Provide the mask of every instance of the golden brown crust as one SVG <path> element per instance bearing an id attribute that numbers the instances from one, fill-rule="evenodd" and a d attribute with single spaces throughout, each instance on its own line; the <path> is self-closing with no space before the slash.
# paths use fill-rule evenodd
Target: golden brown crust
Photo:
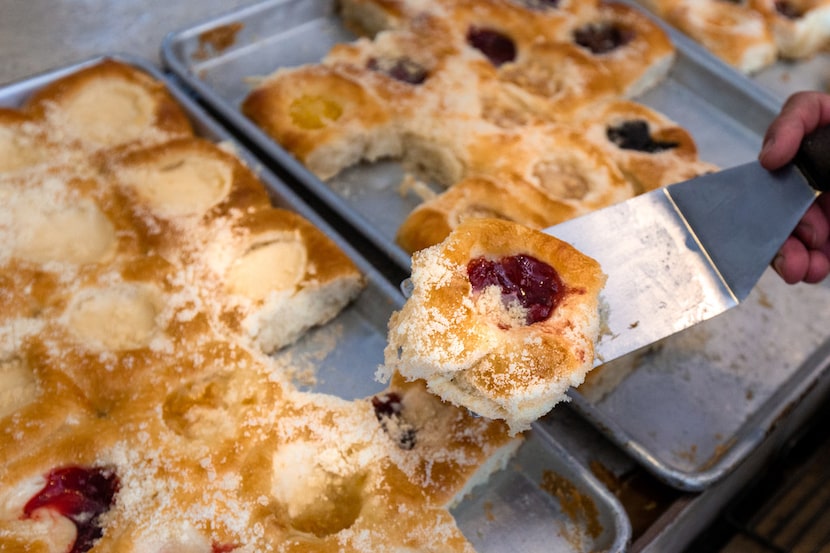
<path id="1" fill-rule="evenodd" d="M 281 71 L 263 82 L 249 94 L 241 104 L 242 113 L 263 129 L 322 179 L 330 178 L 343 168 L 364 159 L 372 161 L 382 157 L 400 155 L 400 149 L 390 109 L 361 84 L 327 66 L 305 66 L 296 69 Z"/>
<path id="2" fill-rule="evenodd" d="M 239 230 L 239 237 L 231 242 L 233 247 L 226 265 L 216 268 L 221 286 L 217 293 L 232 294 L 234 299 L 220 319 L 232 329 L 243 329 L 263 351 L 271 352 L 294 342 L 312 326 L 325 324 L 356 298 L 366 283 L 354 262 L 328 237 L 300 216 L 287 210 L 271 208 L 253 211 L 234 224 L 234 228 Z"/>
<path id="3" fill-rule="evenodd" d="M 809 58 L 830 46 L 830 30 L 828 30 L 828 20 L 830 20 L 830 3 L 826 0 L 791 0 L 782 4 L 769 0 L 749 0 L 749 6 L 761 14 L 766 21 L 780 56 L 784 58 L 799 60 Z"/>
<path id="4" fill-rule="evenodd" d="M 149 138 L 157 141 L 173 137 L 193 134 L 190 123 L 185 114 L 164 86 L 143 72 L 126 64 L 113 60 L 107 59 L 65 77 L 40 89 L 31 96 L 23 108 L 35 119 L 55 119 L 59 131 L 92 147 L 114 147 Z"/>
<path id="5" fill-rule="evenodd" d="M 527 182 L 552 199 L 567 205 L 579 213 L 603 207 L 632 197 L 635 191 L 606 153 L 583 137 L 582 132 L 576 126 L 548 124 L 480 134 L 470 144 L 470 171 Z"/>
<path id="6" fill-rule="evenodd" d="M 612 1 L 604 1 L 599 4 L 595 14 L 589 22 L 576 27 L 571 27 L 567 35 L 561 36 L 562 40 L 578 44 L 589 53 L 596 63 L 610 72 L 618 87 L 618 93 L 627 98 L 631 98 L 645 91 L 664 78 L 674 60 L 674 46 L 667 34 L 655 22 L 638 10 L 630 6 Z M 610 31 L 611 45 L 604 39 L 596 46 L 592 45 L 590 35 L 595 32 L 605 33 Z"/>
<path id="7" fill-rule="evenodd" d="M 143 205 L 158 218 L 194 218 L 206 223 L 213 219 L 230 216 L 232 211 L 245 211 L 270 207 L 270 201 L 267 191 L 251 171 L 237 157 L 211 142 L 201 138 L 183 138 L 142 149 L 129 151 L 121 155 L 109 155 L 103 162 L 103 171 L 120 186 L 133 204 Z"/>
<path id="8" fill-rule="evenodd" d="M 518 54 L 535 42 L 546 41 L 555 36 L 565 26 L 579 20 L 581 15 L 591 9 L 593 2 L 576 3 L 571 1 L 565 6 L 531 8 L 520 0 L 447 0 L 442 2 L 435 2 L 440 6 L 435 9 L 445 11 L 448 22 L 459 36 L 468 37 L 471 30 L 484 29 L 498 32 L 513 41 Z"/>
<path id="9" fill-rule="evenodd" d="M 335 45 L 319 64 L 280 70 L 253 89 L 242 105 L 243 112 L 320 177 L 327 179 L 348 165 L 385 156 L 402 159 L 406 169 L 446 187 L 469 175 L 465 156 L 466 126 L 480 123 L 506 128 L 566 121 L 585 106 L 620 95 L 634 95 L 652 86 L 664 76 L 673 57 L 673 46 L 661 28 L 633 9 L 613 2 L 561 2 L 555 6 L 538 0 L 453 0 L 411 1 L 368 0 L 347 2 L 344 9 L 352 16 L 368 18 L 367 25 L 379 27 L 372 37 Z M 579 33 L 586 29 L 607 32 L 621 40 L 609 50 L 594 51 Z M 297 110 L 298 102 L 309 109 Z M 287 114 L 294 107 L 293 121 Z"/>
<path id="10" fill-rule="evenodd" d="M 777 57 L 777 49 L 773 36 L 763 18 L 758 12 L 746 5 L 714 0 L 693 2 L 676 2 L 675 6 L 665 9 L 662 16 L 670 23 L 700 43 L 721 59 L 745 73 L 753 73 L 773 63 Z"/>
<path id="11" fill-rule="evenodd" d="M 338 13 L 348 27 L 357 34 L 371 37 L 381 31 L 401 27 L 407 18 L 412 15 L 407 6 L 406 0 L 338 0 Z"/>
<path id="12" fill-rule="evenodd" d="M 830 42 L 826 21 L 830 10 L 830 3 L 826 0 L 796 0 L 785 2 L 777 2 L 773 0 L 748 0 L 738 3 L 721 0 L 649 0 L 643 2 L 649 9 L 700 43 L 725 62 L 745 73 L 754 73 L 765 68 L 780 58 L 795 60 L 806 59 L 827 48 Z"/>
<path id="13" fill-rule="evenodd" d="M 499 462 L 504 463 L 511 455 L 500 450 L 513 450 L 521 444 L 521 438 L 510 438 L 506 424 L 502 421 L 489 421 L 475 416 L 466 409 L 445 402 L 429 391 L 425 382 L 421 380 L 408 381 L 397 372 L 392 377 L 387 389 L 377 397 L 384 398 L 392 394 L 400 398 L 401 411 L 399 420 L 387 425 L 385 431 L 390 437 L 399 438 L 401 429 L 413 431 L 414 447 L 410 450 L 399 449 L 396 453 L 409 458 L 399 464 L 411 467 L 406 486 L 417 484 L 425 491 L 431 504 L 451 506 L 461 498 L 483 463 L 495 455 L 501 458 Z M 394 423 L 399 425 L 397 435 L 394 428 Z M 448 451 L 446 443 L 452 444 Z"/>
<path id="14" fill-rule="evenodd" d="M 550 197 L 522 180 L 505 178 L 499 181 L 483 176 L 473 176 L 460 181 L 434 198 L 426 201 L 411 212 L 401 225 L 396 236 L 396 242 L 410 254 L 443 241 L 455 227 L 469 218 L 496 218 L 518 223 L 531 228 L 542 229 L 572 218 L 577 212 L 573 207 Z"/>
<path id="15" fill-rule="evenodd" d="M 404 58 L 417 65 L 422 72 L 423 82 L 428 82 L 431 76 L 446 70 L 446 64 L 453 56 L 457 56 L 462 46 L 451 34 L 451 30 L 445 21 L 433 15 L 426 14 L 411 20 L 405 28 L 380 32 L 371 39 L 361 38 L 354 41 L 335 44 L 323 58 L 321 62 L 326 65 L 349 65 L 357 72 L 371 68 L 365 75 L 369 79 L 375 78 L 377 82 L 367 83 L 388 100 L 392 100 L 391 94 L 411 92 L 420 89 L 402 78 L 393 79 L 390 75 L 389 64 L 383 62 L 396 61 Z M 382 89 L 394 83 L 399 84 L 390 91 Z M 400 77 L 406 76 L 406 71 L 402 71 Z"/>
<path id="16" fill-rule="evenodd" d="M 498 219 L 470 219 L 458 226 L 443 243 L 413 254 L 412 267 L 413 292 L 403 308 L 390 318 L 388 343 L 385 355 L 385 371 L 399 371 L 407 379 L 424 379 L 433 393 L 486 417 L 505 420 L 513 433 L 527 429 L 530 423 L 564 399 L 568 387 L 579 384 L 593 364 L 593 345 L 599 333 L 598 296 L 605 280 L 599 265 L 567 244 L 541 232 Z M 493 301 L 488 288 L 474 293 L 468 274 L 468 262 L 481 257 L 498 262 L 504 258 L 519 255 L 531 256 L 552 268 L 561 279 L 564 289 L 560 301 L 547 319 L 528 324 L 500 301 Z"/>
<path id="17" fill-rule="evenodd" d="M 567 120 L 576 110 L 600 100 L 615 96 L 619 93 L 619 84 L 615 75 L 608 69 L 607 65 L 598 64 L 592 55 L 584 49 L 574 44 L 565 42 L 536 42 L 531 45 L 512 63 L 506 64 L 499 68 L 499 77 L 504 83 L 518 87 L 523 90 L 547 100 L 548 104 L 542 108 L 548 119 L 558 121 Z"/>
<path id="18" fill-rule="evenodd" d="M 102 528 L 94 549 L 137 553 L 178 550 L 259 552 L 276 546 L 281 551 L 391 551 L 404 547 L 436 553 L 473 551 L 447 509 L 473 485 L 503 466 L 521 442 L 509 437 L 504 424 L 472 419 L 466 411 L 445 404 L 417 385 L 398 382 L 385 393 L 401 395 L 405 421 L 391 420 L 370 398 L 347 401 L 323 394 L 299 392 L 291 380 L 291 361 L 264 355 L 299 338 L 311 325 L 327 322 L 361 291 L 365 283 L 354 261 L 333 240 L 296 213 L 271 206 L 263 183 L 232 153 L 201 138 L 179 137 L 165 141 L 143 139 L 100 147 L 63 135 L 53 143 L 71 154 L 64 159 L 0 173 L 0 257 L 0 508 L 0 550 L 70 550 L 77 536 L 73 521 Z M 30 508 L 54 470 L 83 471 L 116 482 L 112 504 L 102 497 L 104 513 L 80 517 L 66 503 Z M 33 121 L 28 113 L 0 112 L 0 128 L 25 128 Z M 49 136 L 61 109 L 53 103 L 49 117 L 36 123 Z M 394 430 L 396 422 L 408 431 L 406 442 Z M 85 76 L 84 87 L 94 86 L 94 70 Z"/>

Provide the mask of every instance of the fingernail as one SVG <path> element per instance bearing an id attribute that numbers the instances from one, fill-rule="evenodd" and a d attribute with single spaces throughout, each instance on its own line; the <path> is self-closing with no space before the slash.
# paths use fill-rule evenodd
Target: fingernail
<path id="1" fill-rule="evenodd" d="M 773 268 L 779 275 L 783 274 L 784 260 L 784 256 L 780 254 L 777 254 L 772 263 Z"/>
<path id="2" fill-rule="evenodd" d="M 816 233 L 815 228 L 811 225 L 807 224 L 801 221 L 797 226 L 796 233 L 800 238 L 807 246 L 809 248 L 815 247 L 816 241 Z"/>
<path id="3" fill-rule="evenodd" d="M 765 156 L 772 148 L 775 142 L 774 138 L 770 137 L 764 140 L 761 150 L 759 154 L 759 158 Z"/>

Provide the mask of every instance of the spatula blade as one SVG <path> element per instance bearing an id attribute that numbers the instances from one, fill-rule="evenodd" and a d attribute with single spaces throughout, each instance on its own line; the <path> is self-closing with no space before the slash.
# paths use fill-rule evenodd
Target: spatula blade
<path id="1" fill-rule="evenodd" d="M 815 192 L 794 167 L 773 174 L 752 163 L 653 191 L 615 205 L 549 228 L 545 231 L 571 244 L 600 263 L 609 278 L 602 294 L 604 328 L 597 347 L 595 364 L 601 364 L 646 346 L 686 328 L 715 316 L 736 305 L 745 298 L 815 197 Z"/>

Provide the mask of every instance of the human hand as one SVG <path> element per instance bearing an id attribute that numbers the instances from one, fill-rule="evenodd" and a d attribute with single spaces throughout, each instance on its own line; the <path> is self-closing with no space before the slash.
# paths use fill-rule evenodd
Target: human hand
<path id="1" fill-rule="evenodd" d="M 807 211 L 792 234 L 784 243 L 772 263 L 773 268 L 786 283 L 793 284 L 799 282 L 818 283 L 830 274 L 830 193 L 822 193 Z M 821 126 L 830 125 L 830 95 L 817 92 L 800 92 L 788 97 L 780 112 L 767 129 L 759 159 L 762 166 L 769 170 L 780 168 L 793 159 L 804 136 Z"/>

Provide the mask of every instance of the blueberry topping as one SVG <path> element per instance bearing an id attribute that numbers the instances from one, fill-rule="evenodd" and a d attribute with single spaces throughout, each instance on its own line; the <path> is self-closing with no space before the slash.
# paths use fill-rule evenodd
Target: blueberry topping
<path id="1" fill-rule="evenodd" d="M 775 4 L 775 8 L 779 14 L 786 18 L 794 20 L 802 17 L 803 13 L 798 7 L 791 2 L 786 0 L 776 0 Z"/>
<path id="2" fill-rule="evenodd" d="M 577 44 L 588 49 L 595 54 L 602 54 L 610 52 L 631 42 L 634 37 L 634 33 L 627 29 L 622 28 L 611 23 L 591 23 L 574 31 L 574 39 Z"/>
<path id="3" fill-rule="evenodd" d="M 626 121 L 617 126 L 607 128 L 606 133 L 609 140 L 622 149 L 651 153 L 656 153 L 676 148 L 679 144 L 678 142 L 668 141 L 655 141 L 650 134 L 648 123 L 643 120 Z"/>
<path id="4" fill-rule="evenodd" d="M 516 3 L 528 9 L 534 10 L 541 11 L 558 8 L 561 0 L 512 0 Z"/>
<path id="5" fill-rule="evenodd" d="M 386 433 L 395 440 L 400 448 L 406 450 L 412 450 L 416 444 L 416 431 L 414 427 L 406 421 L 402 415 L 403 406 L 401 396 L 394 392 L 389 392 L 382 395 L 372 397 L 372 403 L 377 419 Z"/>
<path id="6" fill-rule="evenodd" d="M 498 31 L 492 29 L 472 26 L 468 31 L 467 36 L 467 43 L 481 52 L 493 65 L 497 67 L 505 63 L 512 61 L 516 58 L 516 47 L 514 41 L 509 37 Z"/>
<path id="7" fill-rule="evenodd" d="M 422 84 L 427 78 L 428 74 L 425 68 L 405 56 L 397 59 L 389 59 L 371 58 L 368 62 L 367 67 L 371 70 L 383 73 L 401 82 L 414 85 Z"/>

